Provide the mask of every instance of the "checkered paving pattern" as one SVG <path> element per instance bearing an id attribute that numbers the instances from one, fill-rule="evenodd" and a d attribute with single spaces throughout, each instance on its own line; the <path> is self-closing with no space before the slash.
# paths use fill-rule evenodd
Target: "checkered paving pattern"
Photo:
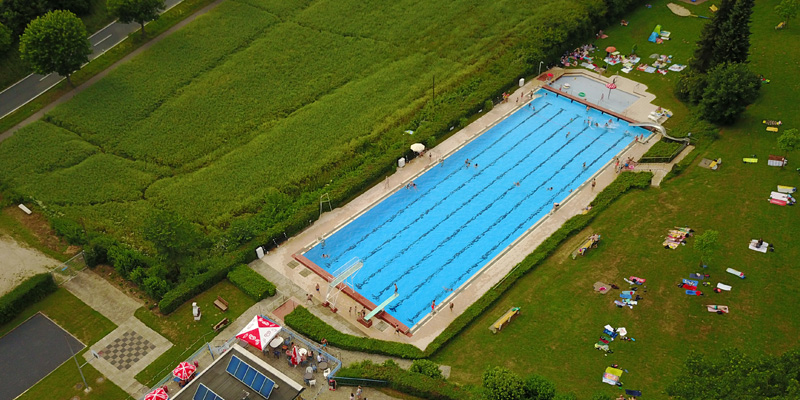
<path id="1" fill-rule="evenodd" d="M 115 340 L 99 352 L 100 356 L 121 371 L 125 371 L 155 348 L 157 347 L 134 331 L 128 331 Z"/>

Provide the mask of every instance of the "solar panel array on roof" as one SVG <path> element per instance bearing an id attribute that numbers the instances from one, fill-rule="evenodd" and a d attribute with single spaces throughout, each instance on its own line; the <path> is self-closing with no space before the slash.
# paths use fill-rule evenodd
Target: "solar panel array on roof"
<path id="1" fill-rule="evenodd" d="M 193 400 L 224 400 L 223 398 L 212 391 L 207 387 L 204 384 L 200 383 L 193 397 Z"/>
<path id="2" fill-rule="evenodd" d="M 235 355 L 233 355 L 226 369 L 226 371 L 234 377 L 266 398 L 268 399 L 276 383 L 263 374 L 250 366 Z"/>

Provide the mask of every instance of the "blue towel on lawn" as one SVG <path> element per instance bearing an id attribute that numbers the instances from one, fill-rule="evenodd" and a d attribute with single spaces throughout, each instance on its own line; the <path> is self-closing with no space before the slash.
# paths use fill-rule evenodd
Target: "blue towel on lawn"
<path id="1" fill-rule="evenodd" d="M 635 390 L 625 389 L 626 394 L 629 395 L 638 397 L 642 396 L 642 392 L 639 390 Z"/>
<path id="2" fill-rule="evenodd" d="M 620 297 L 624 299 L 630 299 L 632 298 L 630 294 L 624 293 L 620 293 Z"/>
<path id="3" fill-rule="evenodd" d="M 682 283 L 687 284 L 691 286 L 698 286 L 698 281 L 686 279 L 682 279 Z"/>
<path id="4" fill-rule="evenodd" d="M 704 280 L 704 275 L 693 273 L 691 273 L 689 277 L 693 279 Z"/>
<path id="5" fill-rule="evenodd" d="M 697 291 L 693 290 L 687 290 L 684 292 L 688 295 L 697 295 Z"/>

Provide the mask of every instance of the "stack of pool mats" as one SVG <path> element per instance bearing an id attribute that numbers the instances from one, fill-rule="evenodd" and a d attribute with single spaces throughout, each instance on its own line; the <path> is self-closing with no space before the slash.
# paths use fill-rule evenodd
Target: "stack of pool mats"
<path id="1" fill-rule="evenodd" d="M 770 195 L 769 202 L 773 204 L 780 205 L 780 206 L 793 205 L 796 203 L 796 199 L 791 195 L 787 193 L 783 193 L 774 191 L 772 191 Z"/>
<path id="2" fill-rule="evenodd" d="M 664 248 L 671 249 L 676 249 L 680 245 L 686 245 L 686 238 L 692 235 L 693 231 L 691 228 L 685 227 L 677 227 L 674 229 L 670 230 L 665 240 L 662 244 Z"/>
<path id="3" fill-rule="evenodd" d="M 767 251 L 773 251 L 774 253 L 774 246 L 768 243 L 763 241 L 759 244 L 759 240 L 755 239 L 754 239 L 750 241 L 749 245 L 749 249 L 759 252 L 763 253 L 767 253 Z"/>
<path id="4" fill-rule="evenodd" d="M 797 187 L 793 187 L 782 185 L 778 185 L 777 187 L 777 191 L 781 193 L 786 193 L 788 194 L 795 193 L 797 189 L 795 188 Z"/>

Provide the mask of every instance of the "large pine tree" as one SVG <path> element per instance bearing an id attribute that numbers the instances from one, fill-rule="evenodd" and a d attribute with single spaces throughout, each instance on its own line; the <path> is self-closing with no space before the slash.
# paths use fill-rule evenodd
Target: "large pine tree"
<path id="1" fill-rule="evenodd" d="M 735 0 L 722 0 L 717 11 L 712 17 L 710 22 L 703 27 L 700 38 L 697 43 L 698 47 L 695 52 L 694 57 L 690 63 L 690 67 L 697 72 L 704 73 L 711 69 L 717 63 L 714 57 L 716 44 L 720 39 L 720 35 L 727 27 L 728 21 L 734 5 Z"/>
<path id="2" fill-rule="evenodd" d="M 748 60 L 750 43 L 749 38 L 751 33 L 750 26 L 752 11 L 755 1 L 753 0 L 736 0 L 723 26 L 724 28 L 719 34 L 718 39 L 715 43 L 713 54 L 713 64 L 710 68 L 725 62 L 736 63 L 744 63 Z"/>

